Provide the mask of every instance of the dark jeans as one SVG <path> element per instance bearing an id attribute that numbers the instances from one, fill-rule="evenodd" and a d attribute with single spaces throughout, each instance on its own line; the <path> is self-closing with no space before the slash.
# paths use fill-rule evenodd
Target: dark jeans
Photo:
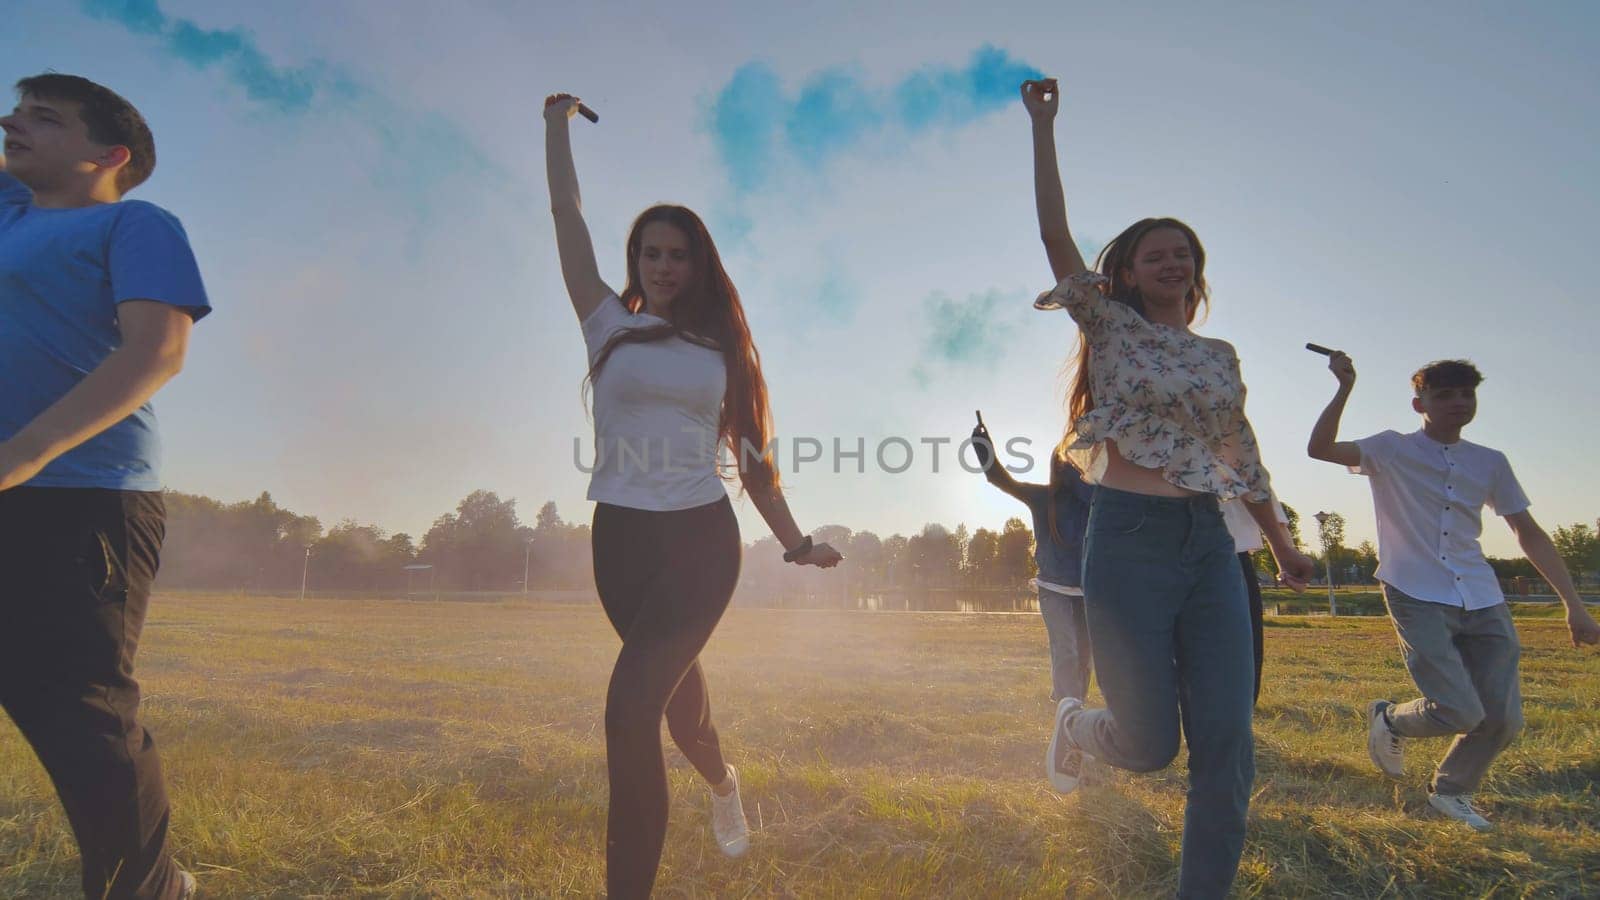
<path id="1" fill-rule="evenodd" d="M 1092 503 L 1087 537 L 1084 586 L 1096 676 L 1106 700 L 1105 709 L 1086 709 L 1071 715 L 1066 725 L 1076 745 L 1117 768 L 1149 772 L 1167 767 L 1177 754 L 1181 727 L 1189 745 L 1189 783 L 1183 837 L 1179 897 L 1223 898 L 1233 881 L 1242 852 L 1254 765 L 1253 758 L 1250 632 L 1246 591 L 1234 546 L 1212 495 L 1188 499 L 1149 496 L 1099 487 Z"/>
<path id="2" fill-rule="evenodd" d="M 82 855 L 82 887 L 89 898 L 174 898 L 180 889 L 178 873 L 168 851 L 169 809 L 157 752 L 151 735 L 137 722 L 140 689 L 133 677 L 133 665 L 164 533 L 164 506 L 160 493 L 23 487 L 0 493 L 0 704 L 28 740 L 54 783 Z"/>
<path id="3" fill-rule="evenodd" d="M 1264 647 L 1263 604 L 1258 575 L 1249 552 L 1238 554 L 1243 574 L 1248 596 L 1254 655 L 1254 684 L 1253 701 L 1259 701 L 1264 657 Z"/>
<path id="4" fill-rule="evenodd" d="M 675 744 L 709 783 L 722 783 L 727 773 L 711 714 L 706 682 L 697 659 L 731 600 L 739 573 L 741 548 L 738 523 L 727 498 L 705 506 L 666 512 L 646 511 L 599 503 L 595 510 L 592 533 L 596 586 L 606 613 L 623 642 L 608 688 L 605 719 L 610 795 L 607 832 L 607 883 L 610 900 L 648 898 L 658 869 L 668 817 L 669 791 L 659 725 L 664 715 Z"/>

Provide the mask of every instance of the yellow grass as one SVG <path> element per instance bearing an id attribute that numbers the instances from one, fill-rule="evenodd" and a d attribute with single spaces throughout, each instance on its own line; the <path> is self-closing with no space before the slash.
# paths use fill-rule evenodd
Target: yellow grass
<path id="1" fill-rule="evenodd" d="M 310 601 L 171 596 L 157 598 L 140 654 L 146 721 L 158 738 L 171 787 L 175 852 L 210 897 L 460 897 L 595 896 L 602 891 L 606 791 L 600 708 L 616 643 L 597 607 L 511 602 Z M 952 897 L 1171 896 L 1181 823 L 1184 760 L 1156 776 L 1116 775 L 1111 784 L 1062 799 L 1045 785 L 1041 768 L 1051 714 L 1044 633 L 1037 616 L 732 610 L 704 656 L 726 751 L 741 771 L 755 845 L 744 860 L 722 859 L 709 836 L 706 790 L 669 744 L 674 806 L 657 897 Z M 1483 836 L 1426 815 L 1424 781 L 1444 742 L 1413 742 L 1405 783 L 1383 780 L 1367 762 L 1359 706 L 1372 697 L 1407 697 L 1409 685 L 1386 620 L 1269 618 L 1266 686 L 1257 717 L 1258 773 L 1249 840 L 1235 893 L 1238 897 L 1600 896 L 1600 655 L 1569 649 L 1559 620 L 1522 620 L 1527 731 L 1498 763 L 1480 798 L 1501 829 Z M 76 897 L 77 855 L 46 778 L 13 728 L 0 725 L 0 897 Z"/>

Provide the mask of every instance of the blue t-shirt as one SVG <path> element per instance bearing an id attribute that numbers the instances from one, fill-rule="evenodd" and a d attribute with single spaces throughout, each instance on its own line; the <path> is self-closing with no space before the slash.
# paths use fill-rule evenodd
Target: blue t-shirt
<path id="1" fill-rule="evenodd" d="M 155 205 L 135 200 L 77 208 L 42 208 L 33 205 L 31 192 L 13 177 L 0 171 L 0 441 L 11 438 L 99 366 L 122 341 L 117 318 L 118 304 L 131 300 L 157 301 L 180 307 L 197 320 L 211 310 L 197 265 L 179 220 Z M 160 491 L 160 438 L 153 408 L 148 402 L 131 415 L 49 463 L 27 486 Z"/>

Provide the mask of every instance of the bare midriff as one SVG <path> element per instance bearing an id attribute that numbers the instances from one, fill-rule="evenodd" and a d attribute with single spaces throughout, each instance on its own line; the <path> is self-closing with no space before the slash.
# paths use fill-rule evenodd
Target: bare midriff
<path id="1" fill-rule="evenodd" d="M 1169 497 L 1187 497 L 1198 496 L 1202 493 L 1171 484 L 1164 476 L 1162 470 L 1138 465 L 1127 460 L 1122 456 L 1114 440 L 1107 438 L 1104 442 L 1107 455 L 1107 465 L 1099 484 L 1108 488 L 1140 494 Z"/>

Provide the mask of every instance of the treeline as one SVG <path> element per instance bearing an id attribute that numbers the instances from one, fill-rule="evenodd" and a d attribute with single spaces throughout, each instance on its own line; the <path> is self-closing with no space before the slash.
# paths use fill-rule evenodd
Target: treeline
<path id="1" fill-rule="evenodd" d="M 303 578 L 311 591 L 521 591 L 525 572 L 529 589 L 586 589 L 593 584 L 589 525 L 564 522 L 554 502 L 544 503 L 531 526 L 520 521 L 515 501 L 481 489 L 462 499 L 453 512 L 438 517 L 419 541 L 405 533 L 390 534 L 378 526 L 345 520 L 325 531 L 319 519 L 282 508 L 265 492 L 254 500 L 231 503 L 174 491 L 166 492 L 168 525 L 159 582 L 165 588 L 279 593 L 299 590 Z M 999 531 L 929 524 L 916 534 L 887 536 L 831 524 L 814 532 L 815 540 L 830 542 L 848 557 L 850 564 L 814 582 L 830 590 L 862 591 L 901 588 L 1022 588 L 1035 573 L 1031 531 L 1020 518 L 1011 518 Z M 815 573 L 782 563 L 782 549 L 767 535 L 747 545 L 741 571 L 741 586 L 779 593 L 810 590 Z"/>
<path id="2" fill-rule="evenodd" d="M 315 591 L 504 591 L 521 589 L 526 566 L 530 586 L 546 588 L 581 588 L 591 584 L 588 526 L 563 523 L 553 503 L 546 503 L 531 527 L 518 520 L 514 500 L 503 500 L 491 491 L 475 491 L 460 502 L 454 512 L 439 516 L 419 542 L 407 533 L 390 534 L 378 526 L 345 520 L 325 531 L 317 517 L 301 515 L 279 506 L 267 492 L 250 501 L 228 504 L 206 497 L 169 491 L 165 494 L 168 524 L 159 581 L 161 587 L 257 592 L 297 591 L 303 583 Z"/>
<path id="3" fill-rule="evenodd" d="M 1330 562 L 1334 581 L 1338 584 L 1377 584 L 1375 574 L 1379 563 L 1376 546 L 1370 541 L 1363 541 L 1353 549 L 1344 545 L 1345 518 L 1339 513 L 1320 513 L 1309 526 L 1316 530 L 1308 545 L 1303 543 L 1300 531 L 1301 517 L 1293 508 L 1285 505 L 1290 530 L 1296 544 L 1311 555 L 1316 564 L 1315 578 L 1325 581 L 1329 576 Z M 1594 581 L 1600 574 L 1600 519 L 1593 528 L 1582 522 L 1556 528 L 1550 534 L 1557 551 L 1576 581 L 1581 584 Z M 1546 592 L 1548 587 L 1530 561 L 1524 557 L 1504 558 L 1488 556 L 1487 561 L 1504 585 L 1519 580 L 1533 580 L 1537 592 Z M 1258 571 L 1269 574 L 1275 571 L 1269 551 L 1263 549 L 1255 554 L 1254 559 Z"/>
<path id="4" fill-rule="evenodd" d="M 480 489 L 461 500 L 453 511 L 438 517 L 421 539 L 346 519 L 325 530 L 319 519 L 281 508 L 268 493 L 236 504 L 174 491 L 167 492 L 168 528 L 160 575 L 161 587 L 251 592 L 297 591 L 303 580 L 310 591 L 427 592 L 508 592 L 532 590 L 581 590 L 593 586 L 589 525 L 564 521 L 553 501 L 543 504 L 531 525 L 521 522 L 514 501 Z M 848 557 L 847 565 L 826 573 L 784 564 L 776 540 L 766 535 L 747 545 L 741 571 L 741 589 L 769 594 L 836 592 L 851 596 L 905 588 L 1022 590 L 1036 571 L 1032 556 L 1033 534 L 1022 518 L 1011 518 L 998 530 L 929 524 L 916 534 L 886 536 L 832 524 L 813 532 L 817 540 L 831 543 Z M 1343 546 L 1343 517 L 1324 515 L 1307 550 L 1318 563 L 1318 578 L 1325 578 L 1329 559 L 1337 584 L 1370 583 L 1378 560 L 1370 540 L 1350 549 Z M 1556 528 L 1553 538 L 1575 575 L 1600 569 L 1600 538 L 1585 524 Z M 1526 559 L 1489 559 L 1501 579 L 1538 576 Z M 1291 533 L 1300 544 L 1300 515 L 1288 508 Z M 1265 574 L 1274 571 L 1268 553 L 1257 554 L 1257 568 Z"/>

